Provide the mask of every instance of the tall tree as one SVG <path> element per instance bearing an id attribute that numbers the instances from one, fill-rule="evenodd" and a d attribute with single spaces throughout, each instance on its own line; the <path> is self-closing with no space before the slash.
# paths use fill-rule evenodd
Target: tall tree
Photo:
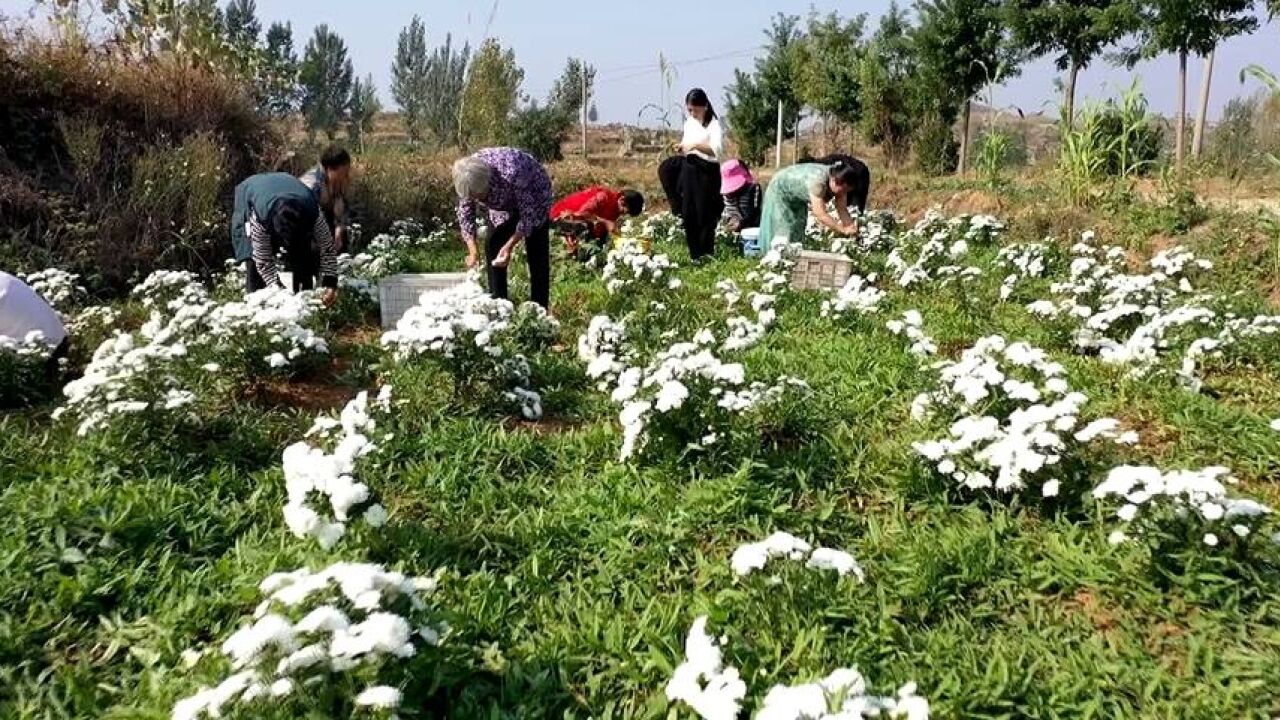
<path id="1" fill-rule="evenodd" d="M 863 34 L 866 22 L 866 15 L 858 15 L 846 21 L 834 13 L 822 16 L 815 13 L 810 16 L 806 33 L 798 47 L 797 90 L 802 102 L 817 111 L 828 121 L 833 118 L 846 123 L 856 123 L 862 107 L 860 85 L 858 76 L 860 62 L 864 52 Z"/>
<path id="2" fill-rule="evenodd" d="M 726 88 L 726 119 L 743 158 L 753 163 L 761 163 L 769 147 L 773 144 L 776 132 L 779 103 L 786 110 L 783 115 L 783 136 L 790 139 L 795 133 L 800 102 L 796 90 L 796 49 L 801 38 L 798 28 L 799 17 L 779 14 L 765 33 L 767 41 L 765 53 L 756 60 L 753 74 L 736 69 L 734 82 Z"/>
<path id="3" fill-rule="evenodd" d="M 291 24 L 275 22 L 267 30 L 262 62 L 258 77 L 262 100 L 260 104 L 263 110 L 274 117 L 283 117 L 292 113 L 297 107 L 299 95 L 298 86 L 299 64 L 294 48 Z"/>
<path id="4" fill-rule="evenodd" d="M 1076 88 L 1079 73 L 1107 48 L 1132 31 L 1136 17 L 1131 0 L 1008 0 L 1005 15 L 1007 24 L 1012 30 L 1015 42 L 1032 58 L 1053 54 L 1057 70 L 1067 72 L 1063 116 L 1068 131 L 1073 125 Z"/>
<path id="5" fill-rule="evenodd" d="M 460 127 L 462 99 L 467 79 L 467 71 L 471 56 L 470 44 L 465 44 L 460 51 L 452 45 L 451 34 L 447 34 L 444 43 L 433 51 L 427 63 L 424 113 L 427 125 L 440 147 L 460 145 Z"/>
<path id="6" fill-rule="evenodd" d="M 316 27 L 314 35 L 307 44 L 300 70 L 300 81 L 302 88 L 302 109 L 308 132 L 324 131 L 329 138 L 333 138 L 344 116 L 353 81 L 353 67 L 344 41 L 324 24 Z"/>
<path id="7" fill-rule="evenodd" d="M 461 119 L 461 133 L 463 145 L 469 147 L 501 141 L 508 133 L 509 123 L 519 101 L 519 89 L 525 72 L 517 65 L 513 50 L 503 48 L 495 39 L 489 39 L 483 44 L 472 62 L 462 98 Z"/>
<path id="8" fill-rule="evenodd" d="M 1192 53 L 1207 58 L 1222 40 L 1255 30 L 1259 23 L 1253 12 L 1254 0 L 1138 0 L 1137 44 L 1123 53 L 1122 58 L 1131 66 L 1141 60 L 1167 53 L 1177 54 L 1179 61 L 1179 104 L 1175 144 L 1175 161 L 1181 167 L 1185 153 L 1187 60 Z M 1208 81 L 1202 92 L 1202 104 L 1207 109 Z M 1197 124 L 1201 122 L 1205 114 L 1202 109 Z"/>
<path id="9" fill-rule="evenodd" d="M 372 132 L 375 118 L 382 108 L 372 76 L 368 74 L 363 81 L 358 78 L 353 81 L 350 98 L 348 104 L 348 136 L 354 144 L 358 145 L 363 153 L 365 134 Z"/>
<path id="10" fill-rule="evenodd" d="M 416 142 L 421 140 L 426 129 L 425 109 L 428 102 L 427 74 L 428 56 L 424 25 L 416 14 L 408 26 L 400 30 L 396 53 L 392 66 L 391 92 L 394 99 L 401 109 L 405 127 L 411 141 Z"/>
<path id="11" fill-rule="evenodd" d="M 261 31 L 261 24 L 256 15 L 256 0 L 231 0 L 226 9 L 223 16 L 223 24 L 228 41 L 237 52 L 244 53 L 252 52 L 256 49 Z"/>
<path id="12" fill-rule="evenodd" d="M 936 99 L 938 115 L 948 124 L 954 121 L 958 110 L 961 117 L 960 159 L 957 170 L 962 176 L 967 170 L 972 99 L 980 89 L 998 77 L 1003 79 L 1017 73 L 1018 53 L 1005 28 L 1000 0 L 917 0 L 917 11 L 920 23 L 915 34 L 915 43 L 921 65 L 921 82 Z"/>
<path id="13" fill-rule="evenodd" d="M 554 84 L 550 94 L 549 103 L 572 115 L 579 113 L 586 100 L 593 93 L 596 71 L 594 67 L 577 58 L 569 58 L 560 76 Z M 584 84 L 586 92 L 584 96 Z"/>
<path id="14" fill-rule="evenodd" d="M 890 164 L 902 162 L 910 146 L 910 138 L 919 116 L 919 93 L 913 80 L 919 71 L 910 35 L 911 27 L 906 12 L 894 1 L 880 21 L 859 64 L 858 76 L 864 111 L 859 118 L 859 128 L 866 139 L 881 146 Z"/>

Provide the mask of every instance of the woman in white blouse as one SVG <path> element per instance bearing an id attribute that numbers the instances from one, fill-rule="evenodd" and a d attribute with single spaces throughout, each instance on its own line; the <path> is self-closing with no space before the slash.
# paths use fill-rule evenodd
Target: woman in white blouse
<path id="1" fill-rule="evenodd" d="M 684 125 L 683 134 L 678 150 L 684 157 L 679 183 L 681 202 L 681 214 L 691 259 L 696 260 L 713 255 L 716 229 L 724 208 L 723 198 L 720 193 L 720 162 L 723 156 L 723 129 L 706 93 L 700 88 L 695 88 L 686 95 L 687 120 Z"/>

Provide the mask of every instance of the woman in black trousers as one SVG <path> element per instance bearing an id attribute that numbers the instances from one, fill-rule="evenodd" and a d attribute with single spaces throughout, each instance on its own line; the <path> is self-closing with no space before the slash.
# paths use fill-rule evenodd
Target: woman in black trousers
<path id="1" fill-rule="evenodd" d="M 686 108 L 689 116 L 684 125 L 683 137 L 678 150 L 684 156 L 679 180 L 680 210 L 691 259 L 696 261 L 714 254 L 715 233 L 724 208 L 720 187 L 721 180 L 719 163 L 723 153 L 723 129 L 706 93 L 701 88 L 695 88 L 686 95 Z"/>

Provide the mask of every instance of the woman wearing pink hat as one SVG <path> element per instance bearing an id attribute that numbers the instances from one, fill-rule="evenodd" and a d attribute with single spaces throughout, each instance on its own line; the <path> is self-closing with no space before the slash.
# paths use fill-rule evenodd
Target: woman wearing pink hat
<path id="1" fill-rule="evenodd" d="M 759 226 L 762 195 L 761 188 L 752 175 L 748 166 L 740 160 L 735 159 L 725 162 L 721 167 L 721 193 L 724 197 L 725 206 L 724 223 L 727 229 L 734 233 Z"/>

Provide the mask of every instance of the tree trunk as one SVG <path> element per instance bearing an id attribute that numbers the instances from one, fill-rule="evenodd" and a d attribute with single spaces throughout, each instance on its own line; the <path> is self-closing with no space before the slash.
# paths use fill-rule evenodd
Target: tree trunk
<path id="1" fill-rule="evenodd" d="M 1067 85 L 1065 89 L 1065 132 L 1069 132 L 1073 129 L 1074 117 L 1074 100 L 1080 67 L 1079 63 L 1073 60 L 1070 68 Z"/>
<path id="2" fill-rule="evenodd" d="M 1184 156 L 1186 113 L 1186 89 L 1188 52 L 1182 50 L 1179 54 L 1179 79 L 1178 112 L 1176 127 L 1175 152 L 1175 163 L 1178 168 L 1182 168 Z"/>
<path id="3" fill-rule="evenodd" d="M 1207 114 L 1216 49 L 1206 56 L 1200 96 L 1198 113 L 1195 124 L 1192 145 L 1192 157 L 1197 159 L 1201 157 L 1207 118 Z"/>
<path id="4" fill-rule="evenodd" d="M 971 112 L 971 100 L 966 100 L 963 107 L 961 134 L 959 151 L 958 168 L 958 174 L 962 177 L 967 174 Z"/>

